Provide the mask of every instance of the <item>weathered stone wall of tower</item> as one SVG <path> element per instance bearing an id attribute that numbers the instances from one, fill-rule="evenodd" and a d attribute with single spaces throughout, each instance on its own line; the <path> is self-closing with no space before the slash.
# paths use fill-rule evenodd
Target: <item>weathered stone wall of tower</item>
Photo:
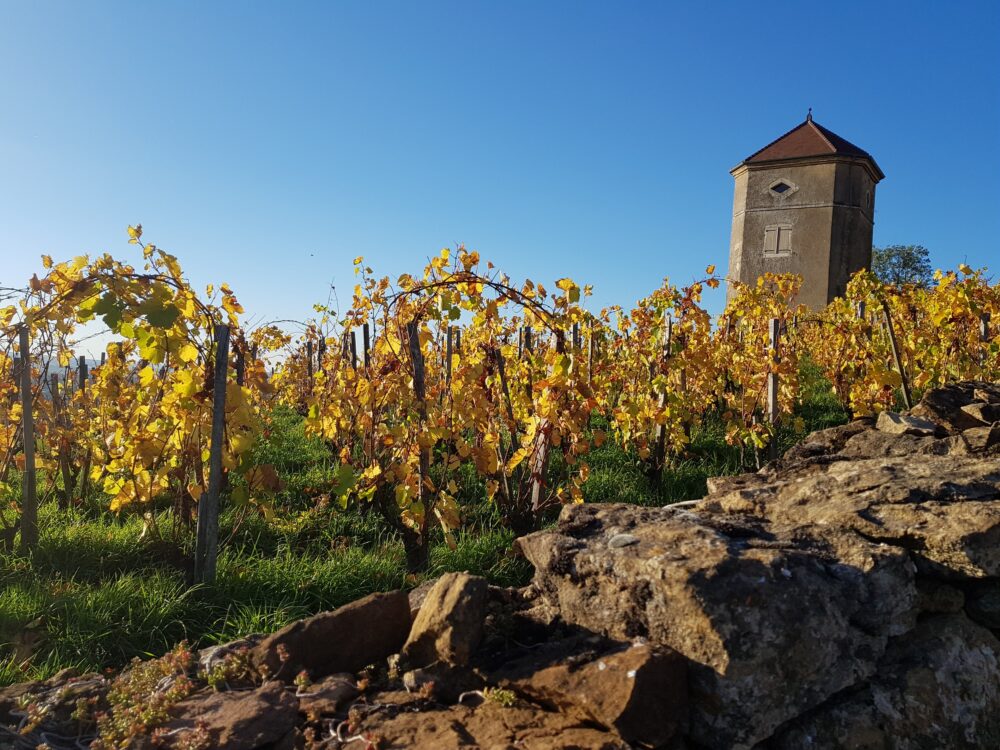
<path id="1" fill-rule="evenodd" d="M 831 274 L 830 239 L 833 232 L 834 192 L 838 164 L 828 161 L 743 167 L 734 172 L 736 187 L 730 254 L 730 277 L 751 285 L 764 273 L 794 273 L 803 276 L 803 285 L 799 300 L 815 309 L 822 308 L 827 303 Z M 765 253 L 765 239 L 768 229 L 775 227 L 790 234 L 787 252 Z M 771 188 L 779 180 L 791 187 L 783 193 L 776 193 Z"/>
<path id="2" fill-rule="evenodd" d="M 875 182 L 869 170 L 861 163 L 849 162 L 837 164 L 836 184 L 834 193 L 835 203 L 832 226 L 828 289 L 830 298 L 843 295 L 850 277 L 856 272 L 871 265 L 875 192 Z"/>
<path id="3" fill-rule="evenodd" d="M 819 310 L 836 296 L 842 295 L 851 276 L 860 269 L 870 267 L 876 179 L 865 163 L 853 160 L 817 158 L 791 162 L 741 166 L 733 172 L 735 184 L 729 277 L 751 285 L 764 273 L 796 273 L 804 279 L 798 301 Z M 783 252 L 764 252 L 767 233 L 777 227 L 785 236 L 781 239 L 788 244 Z M 777 193 L 771 188 L 780 181 L 790 188 Z"/>

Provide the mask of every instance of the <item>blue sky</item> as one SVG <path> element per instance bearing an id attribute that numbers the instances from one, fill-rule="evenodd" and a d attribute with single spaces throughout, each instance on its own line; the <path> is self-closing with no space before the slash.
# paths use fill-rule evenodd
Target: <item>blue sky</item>
<path id="1" fill-rule="evenodd" d="M 464 241 L 512 275 L 546 282 L 565 275 L 595 286 L 594 306 L 631 303 L 657 286 L 663 276 L 684 284 L 710 264 L 726 265 L 732 203 L 731 166 L 801 121 L 811 105 L 817 121 L 873 153 L 887 176 L 878 193 L 874 244 L 917 243 L 927 246 L 937 266 L 1000 264 L 1000 2 L 683 3 L 595 2 L 50 3 L 0 2 L 0 285 L 21 284 L 37 269 L 41 252 L 62 258 L 100 250 L 127 255 L 125 225 L 142 221 L 148 239 L 178 255 L 194 282 L 230 282 L 250 312 L 266 318 L 304 318 L 334 283 L 345 300 L 353 283 L 351 260 L 363 254 L 379 273 L 416 272 L 439 248 Z"/>

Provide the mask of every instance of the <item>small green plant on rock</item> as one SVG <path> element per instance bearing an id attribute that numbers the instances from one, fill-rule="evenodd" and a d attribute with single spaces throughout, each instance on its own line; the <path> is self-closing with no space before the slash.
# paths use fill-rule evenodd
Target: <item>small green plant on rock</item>
<path id="1" fill-rule="evenodd" d="M 513 707 L 517 701 L 517 695 L 511 690 L 499 688 L 492 688 L 488 687 L 483 690 L 483 696 L 485 700 L 499 705 L 505 708 Z"/>
<path id="2" fill-rule="evenodd" d="M 107 696 L 110 709 L 97 717 L 98 737 L 91 745 L 91 750 L 123 750 L 138 736 L 149 734 L 170 719 L 169 708 L 193 693 L 195 685 L 188 676 L 194 659 L 185 641 L 161 658 L 142 662 L 137 659 L 113 681 Z"/>
<path id="3" fill-rule="evenodd" d="M 244 646 L 228 654 L 212 666 L 210 670 L 199 673 L 199 678 L 205 681 L 214 691 L 218 692 L 223 689 L 231 689 L 234 684 L 243 685 L 252 684 L 256 681 L 257 673 L 251 661 L 250 649 Z"/>

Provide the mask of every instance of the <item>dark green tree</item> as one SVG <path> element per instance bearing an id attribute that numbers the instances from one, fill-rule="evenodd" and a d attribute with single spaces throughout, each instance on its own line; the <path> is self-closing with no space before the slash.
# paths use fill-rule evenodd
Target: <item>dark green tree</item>
<path id="1" fill-rule="evenodd" d="M 925 247 L 918 245 L 891 245 L 883 248 L 873 247 L 871 270 L 882 282 L 898 286 L 905 284 L 914 284 L 918 286 L 929 286 L 933 279 L 933 270 L 929 260 L 929 252 Z"/>

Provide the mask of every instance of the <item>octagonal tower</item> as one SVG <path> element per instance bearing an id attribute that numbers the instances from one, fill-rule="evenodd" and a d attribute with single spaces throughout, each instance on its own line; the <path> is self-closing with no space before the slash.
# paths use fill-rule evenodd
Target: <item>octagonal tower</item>
<path id="1" fill-rule="evenodd" d="M 730 251 L 729 278 L 752 284 L 765 272 L 799 274 L 803 279 L 799 301 L 816 310 L 843 293 L 852 273 L 871 265 L 875 188 L 884 175 L 871 155 L 815 122 L 810 113 L 804 122 L 744 160 L 730 171 L 735 181 L 734 205 Z"/>

